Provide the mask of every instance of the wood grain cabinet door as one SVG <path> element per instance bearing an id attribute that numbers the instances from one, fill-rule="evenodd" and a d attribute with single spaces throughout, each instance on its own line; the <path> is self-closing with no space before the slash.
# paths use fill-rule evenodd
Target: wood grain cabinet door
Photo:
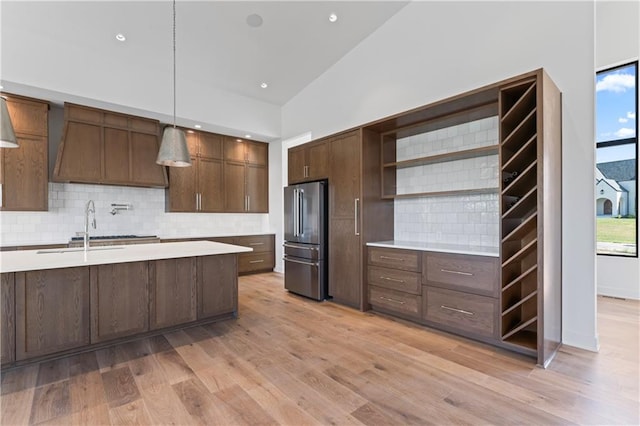
<path id="1" fill-rule="evenodd" d="M 237 278 L 238 274 L 236 253 L 227 255 L 205 256 L 197 258 L 198 319 L 206 318 L 233 312 L 237 312 Z"/>
<path id="2" fill-rule="evenodd" d="M 126 183 L 129 181 L 130 169 L 129 134 L 128 130 L 104 127 L 104 181 L 107 183 Z"/>
<path id="3" fill-rule="evenodd" d="M 79 347 L 89 344 L 89 267 L 77 267 L 37 271 L 21 272 L 15 274 L 16 294 L 16 359 L 17 361 Z"/>
<path id="4" fill-rule="evenodd" d="M 224 165 L 225 198 L 225 212 L 245 212 L 246 208 L 245 183 L 245 164 L 226 161 Z"/>
<path id="5" fill-rule="evenodd" d="M 131 181 L 138 184 L 156 187 L 166 187 L 168 184 L 166 172 L 165 168 L 155 163 L 159 149 L 158 135 L 138 132 L 130 132 L 131 144 Z"/>
<path id="6" fill-rule="evenodd" d="M 153 330 L 194 321 L 197 319 L 196 258 L 180 258 L 149 261 L 150 295 L 150 329 Z"/>
<path id="7" fill-rule="evenodd" d="M 2 188 L 2 198 L 0 206 L 2 210 L 27 211 L 46 211 L 48 207 L 48 143 L 46 137 L 24 137 L 17 133 L 18 148 L 0 150 L 0 169 Z"/>
<path id="8" fill-rule="evenodd" d="M 102 181 L 103 162 L 102 153 L 102 125 L 79 122 L 69 121 L 65 124 L 64 137 L 58 152 L 58 157 L 54 171 L 54 180 L 59 181 L 63 181 L 90 182 L 97 183 Z"/>
<path id="9" fill-rule="evenodd" d="M 307 178 L 310 180 L 317 180 L 327 178 L 329 173 L 329 143 L 327 142 L 318 144 L 308 147 L 308 161 Z"/>
<path id="10" fill-rule="evenodd" d="M 201 132 L 197 135 L 199 135 L 199 141 L 198 154 L 200 157 L 212 159 L 223 159 L 223 136 L 216 134 Z"/>
<path id="11" fill-rule="evenodd" d="M 263 166 L 247 165 L 246 168 L 246 194 L 247 198 L 246 211 L 256 213 L 268 213 L 268 172 L 267 168 Z"/>
<path id="12" fill-rule="evenodd" d="M 195 212 L 197 207 L 197 179 L 198 159 L 195 157 L 191 157 L 192 167 L 170 167 L 169 174 L 170 181 L 168 199 L 168 210 L 171 212 Z"/>
<path id="13" fill-rule="evenodd" d="M 219 160 L 200 157 L 198 161 L 198 166 L 197 170 L 198 178 L 198 187 L 200 195 L 200 206 L 199 210 L 205 212 L 220 212 L 224 211 L 224 183 L 223 162 Z"/>
<path id="14" fill-rule="evenodd" d="M 15 296 L 14 273 L 3 273 L 0 277 L 1 281 L 0 288 L 0 349 L 0 364 L 12 363 L 15 359 Z"/>
<path id="15" fill-rule="evenodd" d="M 149 329 L 149 285 L 148 262 L 132 262 L 126 263 L 91 266 L 91 342 L 96 343 L 144 332 Z"/>
<path id="16" fill-rule="evenodd" d="M 306 177 L 306 149 L 303 147 L 296 147 L 288 150 L 288 183 L 291 184 L 297 183 L 305 181 Z"/>
<path id="17" fill-rule="evenodd" d="M 245 158 L 247 163 L 250 164 L 265 166 L 268 164 L 268 144 L 264 143 L 250 142 L 245 142 Z"/>

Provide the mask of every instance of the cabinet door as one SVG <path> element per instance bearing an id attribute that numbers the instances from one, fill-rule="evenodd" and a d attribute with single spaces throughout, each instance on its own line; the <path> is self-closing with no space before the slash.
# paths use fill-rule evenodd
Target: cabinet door
<path id="1" fill-rule="evenodd" d="M 149 319 L 148 262 L 133 262 L 126 263 L 91 266 L 91 343 L 96 343 L 147 331 Z"/>
<path id="2" fill-rule="evenodd" d="M 16 361 L 75 348 L 89 344 L 89 267 L 78 267 L 15 273 L 16 290 Z"/>
<path id="3" fill-rule="evenodd" d="M 257 213 L 268 213 L 268 175 L 267 168 L 263 166 L 247 165 L 246 168 L 246 184 L 247 206 L 247 211 Z"/>
<path id="4" fill-rule="evenodd" d="M 113 128 L 104 128 L 104 165 L 105 169 L 104 178 L 104 182 L 115 183 L 125 183 L 129 181 L 130 169 L 129 136 L 129 132 L 125 130 Z"/>
<path id="5" fill-rule="evenodd" d="M 61 181 L 94 182 L 100 182 L 102 179 L 102 127 L 99 125 L 68 121 L 65 127 L 65 135 L 58 152 L 58 157 L 54 173 L 54 180 Z"/>
<path id="6" fill-rule="evenodd" d="M 4 273 L 0 275 L 0 326 L 0 364 L 12 363 L 15 359 L 15 294 L 14 273 Z"/>
<path id="7" fill-rule="evenodd" d="M 23 137 L 17 134 L 19 148 L 7 149 L 0 149 L 0 153 L 2 193 L 1 210 L 35 211 L 46 211 L 48 207 L 48 143 L 46 137 Z"/>
<path id="8" fill-rule="evenodd" d="M 131 162 L 132 166 L 131 175 L 131 179 L 133 183 L 158 187 L 165 187 L 168 185 L 165 167 L 157 165 L 156 161 L 159 149 L 159 144 L 157 135 L 137 132 L 131 132 Z"/>
<path id="9" fill-rule="evenodd" d="M 223 137 L 220 135 L 210 133 L 200 132 L 199 135 L 199 150 L 198 154 L 200 157 L 204 157 L 212 159 L 223 159 Z"/>
<path id="10" fill-rule="evenodd" d="M 189 153 L 191 157 L 196 157 L 199 153 L 199 145 L 200 133 L 190 130 L 184 130 L 185 136 Z"/>
<path id="11" fill-rule="evenodd" d="M 246 159 L 245 150 L 245 145 L 243 139 L 237 139 L 229 137 L 224 139 L 224 159 L 227 161 L 241 162 L 244 163 Z"/>
<path id="12" fill-rule="evenodd" d="M 326 143 L 317 144 L 309 147 L 307 151 L 308 155 L 307 154 L 308 161 L 307 176 L 308 180 L 317 180 L 327 178 L 329 173 L 329 144 L 325 142 Z"/>
<path id="13" fill-rule="evenodd" d="M 192 163 L 192 167 L 173 167 L 169 168 L 169 176 L 170 180 L 169 191 L 169 212 L 196 212 L 196 181 L 198 165 L 196 156 L 191 158 Z"/>
<path id="14" fill-rule="evenodd" d="M 197 317 L 196 306 L 196 258 L 166 259 L 149 262 L 150 296 L 150 329 L 152 330 L 195 321 Z"/>
<path id="15" fill-rule="evenodd" d="M 200 210 L 206 212 L 220 212 L 224 211 L 224 186 L 223 161 L 211 159 L 201 157 L 198 161 L 198 188 L 200 195 L 200 202 L 201 200 Z"/>
<path id="16" fill-rule="evenodd" d="M 355 234 L 355 221 L 351 218 L 330 220 L 329 245 L 329 295 L 333 297 L 336 302 L 342 303 L 353 307 L 360 308 L 362 296 L 362 275 L 360 237 Z"/>
<path id="17" fill-rule="evenodd" d="M 268 144 L 264 143 L 252 142 L 245 142 L 245 158 L 247 163 L 252 164 L 266 166 L 268 163 Z"/>
<path id="18" fill-rule="evenodd" d="M 291 184 L 302 182 L 306 179 L 306 151 L 304 147 L 296 147 L 288 150 L 288 183 Z"/>
<path id="19" fill-rule="evenodd" d="M 228 255 L 207 256 L 197 257 L 198 291 L 198 319 L 200 319 L 233 312 L 237 312 L 237 254 L 226 254 Z"/>
<path id="20" fill-rule="evenodd" d="M 245 185 L 245 167 L 244 163 L 235 163 L 226 161 L 224 165 L 225 202 L 225 212 L 245 212 L 246 208 Z"/>
<path id="21" fill-rule="evenodd" d="M 355 212 L 356 199 L 360 199 L 360 141 L 357 134 L 348 136 L 333 140 L 330 149 L 330 166 L 331 170 L 329 187 L 330 207 L 330 218 L 354 218 Z"/>

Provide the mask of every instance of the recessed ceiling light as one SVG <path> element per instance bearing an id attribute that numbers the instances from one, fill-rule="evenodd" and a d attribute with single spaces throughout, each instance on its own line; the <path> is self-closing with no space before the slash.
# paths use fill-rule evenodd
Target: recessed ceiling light
<path id="1" fill-rule="evenodd" d="M 331 13 L 328 18 L 331 23 L 335 23 L 338 19 L 337 15 L 335 13 Z"/>
<path id="2" fill-rule="evenodd" d="M 122 42 L 126 41 L 126 38 L 124 34 L 120 33 L 117 33 L 115 37 L 118 41 Z"/>
<path id="3" fill-rule="evenodd" d="M 245 134 L 245 138 L 250 138 L 253 137 L 249 134 Z"/>
<path id="4" fill-rule="evenodd" d="M 194 134 L 192 133 L 196 133 L 192 130 L 187 130 L 187 133 Z"/>
<path id="5" fill-rule="evenodd" d="M 262 82 L 260 86 L 261 88 L 266 89 L 268 86 L 269 85 L 265 82 Z"/>
<path id="6" fill-rule="evenodd" d="M 260 27 L 263 23 L 263 19 L 260 15 L 256 14 L 251 14 L 247 16 L 246 21 L 249 26 L 255 28 Z"/>
<path id="7" fill-rule="evenodd" d="M 201 125 L 197 124 L 193 126 L 197 129 L 201 129 L 203 127 Z"/>
<path id="8" fill-rule="evenodd" d="M 242 142 L 242 139 L 238 139 L 240 138 L 236 139 L 237 142 Z"/>

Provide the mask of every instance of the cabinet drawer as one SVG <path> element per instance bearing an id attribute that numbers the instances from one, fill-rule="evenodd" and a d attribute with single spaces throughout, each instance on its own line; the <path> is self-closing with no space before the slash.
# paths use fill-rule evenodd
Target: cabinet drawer
<path id="1" fill-rule="evenodd" d="M 375 286 L 369 286 L 369 302 L 372 306 L 382 308 L 386 310 L 413 317 L 418 318 L 420 317 L 421 300 L 420 296 Z"/>
<path id="2" fill-rule="evenodd" d="M 417 272 L 420 272 L 421 262 L 420 256 L 417 251 L 398 249 L 394 249 L 375 247 L 368 247 L 368 263 L 371 265 L 382 266 L 391 268 Z"/>
<path id="3" fill-rule="evenodd" d="M 494 336 L 498 303 L 498 299 L 434 287 L 426 286 L 423 290 L 423 316 L 425 320 L 451 327 L 470 333 L 475 333 L 487 336 Z"/>
<path id="4" fill-rule="evenodd" d="M 453 289 L 467 291 L 494 297 L 498 297 L 498 277 L 499 265 L 497 257 L 436 253 L 429 252 L 424 254 L 423 284 L 441 287 L 449 287 Z"/>
<path id="5" fill-rule="evenodd" d="M 274 251 L 274 235 L 257 235 L 255 236 L 240 236 L 234 238 L 234 244 L 252 248 L 254 253 L 263 252 L 270 252 Z"/>
<path id="6" fill-rule="evenodd" d="M 394 269 L 377 267 L 373 266 L 368 266 L 368 282 L 369 284 L 414 294 L 420 294 L 421 290 L 420 273 L 405 271 Z"/>
<path id="7" fill-rule="evenodd" d="M 238 264 L 238 273 L 244 273 L 251 272 L 261 270 L 266 270 L 273 269 L 275 265 L 274 260 L 275 260 L 273 252 L 267 252 L 263 253 L 244 253 L 239 255 Z"/>

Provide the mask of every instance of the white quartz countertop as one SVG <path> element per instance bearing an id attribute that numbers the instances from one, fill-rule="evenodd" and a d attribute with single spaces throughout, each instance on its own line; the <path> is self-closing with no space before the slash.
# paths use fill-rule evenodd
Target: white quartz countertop
<path id="1" fill-rule="evenodd" d="M 401 249 L 450 253 L 487 256 L 495 257 L 499 257 L 499 248 L 495 247 L 453 244 L 441 243 L 431 243 L 407 241 L 401 241 L 394 240 L 390 241 L 372 242 L 367 243 L 367 246 Z"/>
<path id="2" fill-rule="evenodd" d="M 165 259 L 227 254 L 235 253 L 250 252 L 254 249 L 240 246 L 207 241 L 194 241 L 190 242 L 158 243 L 114 246 L 92 247 L 86 254 L 82 248 L 74 249 L 26 250 L 0 252 L 0 272 L 2 273 L 52 269 L 84 266 Z"/>

